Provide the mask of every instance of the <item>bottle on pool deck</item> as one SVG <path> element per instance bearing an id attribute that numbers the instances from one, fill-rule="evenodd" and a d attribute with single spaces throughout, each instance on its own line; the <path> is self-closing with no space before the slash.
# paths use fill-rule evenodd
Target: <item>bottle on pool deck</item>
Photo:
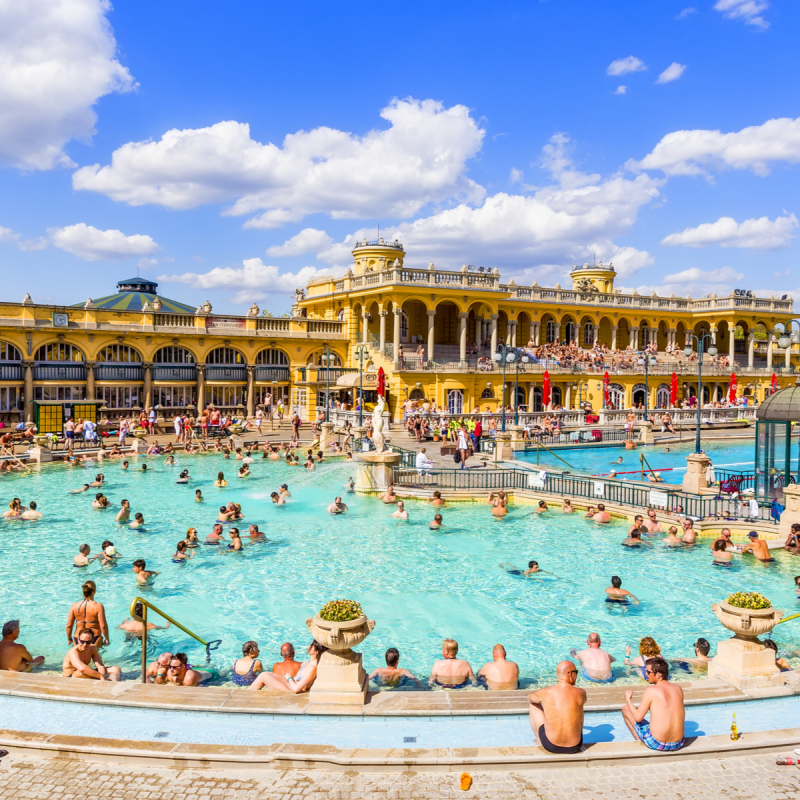
<path id="1" fill-rule="evenodd" d="M 738 740 L 739 736 L 738 729 L 736 721 L 736 714 L 734 711 L 733 715 L 733 719 L 731 727 L 731 739 L 735 741 Z"/>
<path id="2" fill-rule="evenodd" d="M 786 758 L 776 760 L 776 765 L 796 765 L 800 766 L 797 759 Z"/>

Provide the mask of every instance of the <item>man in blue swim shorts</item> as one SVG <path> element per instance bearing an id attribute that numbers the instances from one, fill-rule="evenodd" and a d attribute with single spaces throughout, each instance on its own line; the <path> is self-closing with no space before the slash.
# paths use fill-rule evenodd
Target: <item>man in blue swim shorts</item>
<path id="1" fill-rule="evenodd" d="M 669 665 L 662 657 L 649 658 L 645 663 L 645 676 L 649 685 L 645 690 L 638 708 L 631 703 L 633 691 L 625 692 L 626 704 L 622 709 L 623 718 L 631 733 L 647 747 L 653 750 L 666 751 L 677 751 L 685 745 L 684 733 L 685 713 L 683 691 L 678 685 L 669 682 Z M 650 721 L 644 720 L 649 710 Z"/>

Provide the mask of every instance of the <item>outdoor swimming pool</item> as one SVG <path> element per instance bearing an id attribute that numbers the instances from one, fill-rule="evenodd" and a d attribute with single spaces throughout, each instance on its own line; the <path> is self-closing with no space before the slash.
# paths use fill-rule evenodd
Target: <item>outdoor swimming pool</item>
<path id="1" fill-rule="evenodd" d="M 619 478 L 636 480 L 640 474 L 619 474 L 640 470 L 639 457 L 642 453 L 654 470 L 672 469 L 661 474 L 665 482 L 681 483 L 686 466 L 686 455 L 695 452 L 694 435 L 690 441 L 680 444 L 641 446 L 632 451 L 627 451 L 622 447 L 585 447 L 577 449 L 556 449 L 555 453 L 574 467 L 576 471 L 584 471 L 595 475 L 608 474 L 611 469 L 616 470 Z M 715 467 L 746 471 L 754 469 L 754 440 L 750 438 L 741 440 L 702 440 L 702 447 L 711 458 Z M 566 469 L 564 462 L 544 449 L 539 450 L 539 464 Z M 530 463 L 536 463 L 537 455 L 535 449 L 518 453 L 514 458 Z M 615 463 L 621 456 L 623 460 L 622 464 Z"/>
<path id="2" fill-rule="evenodd" d="M 65 624 L 70 603 L 80 598 L 80 587 L 88 577 L 96 581 L 112 630 L 112 643 L 103 653 L 107 663 L 121 665 L 126 678 L 136 678 L 141 646 L 112 629 L 126 618 L 131 600 L 139 592 L 205 638 L 224 640 L 212 663 L 226 675 L 246 639 L 258 640 L 266 667 L 276 661 L 281 642 L 291 640 L 302 655 L 309 636 L 304 622 L 330 598 L 356 598 L 378 625 L 362 647 L 366 669 L 382 666 L 385 648 L 396 645 L 401 653 L 401 666 L 426 677 L 445 637 L 454 637 L 475 669 L 490 658 L 493 644 L 502 642 L 528 682 L 550 681 L 555 665 L 595 629 L 621 664 L 625 645 L 652 634 L 668 657 L 688 656 L 698 635 L 715 642 L 728 634 L 711 613 L 710 604 L 739 589 L 761 591 L 788 614 L 800 610 L 791 579 L 800 572 L 800 561 L 781 552 L 775 565 L 760 565 L 745 557 L 729 570 L 712 566 L 707 542 L 687 552 L 654 547 L 634 552 L 620 545 L 626 525 L 595 526 L 578 515 L 531 516 L 532 506 L 517 505 L 503 522 L 492 519 L 485 503 L 457 503 L 443 510 L 446 528 L 435 533 L 427 528 L 433 512 L 424 502 L 409 501 L 410 522 L 395 521 L 379 499 L 344 494 L 350 513 L 333 518 L 324 510 L 356 468 L 352 463 L 327 463 L 310 473 L 284 463 L 256 460 L 251 479 L 236 479 L 236 463 L 218 455 L 178 457 L 175 467 L 165 466 L 163 457 L 131 459 L 131 471 L 122 471 L 120 462 L 105 460 L 106 490 L 115 510 L 92 511 L 92 494 L 69 495 L 67 491 L 93 479 L 97 464 L 71 468 L 54 465 L 2 478 L 2 499 L 36 500 L 46 517 L 38 522 L 2 522 L 0 603 L 3 619 L 22 619 L 21 640 L 36 654 L 45 654 L 49 669 L 59 669 L 66 647 Z M 241 502 L 248 523 L 257 522 L 270 539 L 238 553 L 201 546 L 192 562 L 181 566 L 170 561 L 175 547 L 190 526 L 197 526 L 202 541 L 210 530 L 222 501 Z M 83 541 L 96 553 L 108 537 L 124 557 L 117 567 L 72 568 L 72 559 Z M 195 664 L 203 663 L 203 648 L 176 629 L 153 633 L 152 652 L 185 650 Z M 604 590 L 615 573 L 643 602 L 625 609 L 604 603 Z M 512 577 L 497 566 L 503 562 L 523 566 L 533 558 L 559 579 L 536 581 Z M 146 516 L 146 532 L 116 525 L 113 517 L 123 497 Z M 789 623 L 774 632 L 782 653 L 800 648 L 800 623 Z M 149 568 L 159 571 L 152 587 L 138 588 L 129 567 L 135 558 L 146 558 Z M 268 496 L 285 481 L 291 486 L 291 503 L 278 508 Z M 216 490 L 212 484 L 220 468 L 227 474 L 230 487 Z M 194 478 L 187 487 L 173 482 L 185 466 Z M 193 500 L 198 487 L 207 498 L 201 505 Z M 146 460 L 147 475 L 137 468 Z"/>

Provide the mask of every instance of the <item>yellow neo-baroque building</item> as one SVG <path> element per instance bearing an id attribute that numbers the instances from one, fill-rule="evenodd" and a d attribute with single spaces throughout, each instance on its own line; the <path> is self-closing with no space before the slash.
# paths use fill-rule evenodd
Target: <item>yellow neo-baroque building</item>
<path id="1" fill-rule="evenodd" d="M 490 358 L 502 343 L 510 347 L 576 340 L 586 350 L 598 342 L 616 350 L 656 343 L 661 363 L 650 367 L 647 382 L 650 407 L 668 404 L 670 373 L 678 371 L 682 397 L 696 392 L 696 363 L 682 369 L 662 355 L 668 344 L 684 346 L 698 336 L 732 358 L 740 393 L 763 399 L 774 371 L 783 381 L 797 359 L 797 342 L 780 351 L 774 332 L 792 319 L 792 299 L 759 299 L 746 292 L 700 298 L 627 295 L 614 288 L 614 265 L 575 266 L 570 289 L 505 284 L 497 270 L 465 265 L 458 271 L 405 268 L 402 244 L 382 240 L 361 242 L 353 249 L 353 265 L 342 278 L 320 277 L 298 291 L 290 317 L 264 316 L 255 303 L 244 316 L 215 314 L 210 301 L 197 308 L 160 296 L 155 282 L 139 278 L 119 282 L 116 293 L 67 307 L 35 303 L 28 294 L 21 303 L 0 302 L 0 419 L 7 423 L 37 420 L 59 428 L 67 414 L 113 418 L 134 409 L 157 407 L 167 420 L 183 409 L 194 413 L 210 404 L 236 414 L 254 414 L 256 406 L 270 400 L 309 419 L 328 396 L 352 404 L 361 385 L 371 400 L 378 368 L 386 373 L 390 414 L 397 420 L 406 398 L 427 398 L 455 413 L 505 404 L 540 411 L 543 371 L 549 369 L 553 403 L 574 409 L 580 400 L 602 407 L 601 374 L 539 363 L 508 363 L 503 384 L 502 367 Z M 645 376 L 639 368 L 610 374 L 610 403 L 620 409 L 645 400 Z M 714 398 L 728 392 L 731 369 L 719 369 L 704 365 L 704 396 Z"/>

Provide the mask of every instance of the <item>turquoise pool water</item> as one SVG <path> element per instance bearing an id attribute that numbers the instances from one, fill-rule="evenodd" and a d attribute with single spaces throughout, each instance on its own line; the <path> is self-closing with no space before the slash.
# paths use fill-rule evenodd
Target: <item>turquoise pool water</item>
<path id="1" fill-rule="evenodd" d="M 262 746 L 277 743 L 328 745 L 343 748 L 432 748 L 529 746 L 535 743 L 527 715 L 432 717 L 337 717 L 325 716 L 211 713 L 132 708 L 42 700 L 6 696 L 0 706 L 0 728 L 55 734 L 131 740 Z M 685 730 L 686 737 L 727 734 L 735 712 L 740 733 L 795 727 L 800 710 L 800 697 L 687 707 Z M 584 741 L 588 744 L 598 742 L 633 741 L 619 711 L 586 713 L 584 724 Z"/>
<path id="2" fill-rule="evenodd" d="M 577 470 L 596 475 L 608 474 L 611 469 L 616 470 L 619 477 L 634 480 L 640 478 L 640 465 L 639 456 L 643 453 L 653 470 L 666 470 L 661 475 L 666 482 L 681 483 L 686 466 L 686 455 L 695 452 L 694 437 L 689 443 L 640 447 L 632 451 L 627 451 L 622 447 L 585 447 L 577 449 L 560 449 L 553 451 Z M 702 447 L 711 458 L 715 467 L 746 471 L 754 468 L 754 439 L 741 440 L 702 440 Z M 565 463 L 550 452 L 539 450 L 539 464 L 566 469 Z M 534 450 L 516 454 L 516 459 L 530 463 L 536 463 L 537 456 Z M 616 463 L 621 456 L 623 460 L 622 464 Z M 631 472 L 636 474 L 621 474 Z"/>
<path id="3" fill-rule="evenodd" d="M 362 647 L 367 670 L 381 666 L 387 646 L 399 647 L 403 666 L 424 677 L 439 654 L 442 637 L 454 637 L 475 669 L 490 659 L 492 645 L 501 641 L 529 684 L 551 679 L 555 664 L 596 630 L 621 663 L 626 645 L 652 634 L 669 658 L 690 654 L 693 640 L 702 635 L 714 643 L 727 635 L 711 612 L 710 604 L 739 589 L 762 591 L 788 614 L 800 610 L 791 579 L 800 572 L 800 561 L 781 552 L 774 565 L 755 564 L 746 556 L 730 570 L 712 567 L 707 543 L 687 552 L 658 547 L 632 552 L 619 544 L 627 529 L 622 523 L 599 528 L 574 515 L 531 516 L 529 506 L 517 506 L 504 521 L 494 521 L 484 503 L 460 503 L 444 509 L 445 530 L 429 531 L 431 511 L 423 502 L 409 501 L 410 522 L 391 520 L 390 510 L 375 498 L 344 495 L 351 512 L 334 518 L 324 510 L 355 469 L 351 463 L 326 463 L 313 472 L 258 459 L 248 480 L 235 478 L 236 464 L 218 455 L 179 457 L 175 466 L 165 466 L 163 458 L 131 459 L 132 469 L 125 473 L 118 461 L 105 461 L 106 493 L 116 509 L 124 497 L 146 517 L 145 532 L 115 524 L 113 511 L 93 511 L 90 495 L 70 495 L 67 491 L 89 481 L 99 469 L 95 463 L 73 468 L 48 464 L 29 476 L 17 474 L 0 478 L 4 503 L 18 495 L 25 504 L 35 498 L 46 517 L 38 522 L 0 522 L 0 606 L 2 617 L 22 619 L 22 640 L 34 654 L 45 654 L 49 668 L 58 669 L 66 649 L 65 624 L 70 603 L 78 599 L 84 579 L 95 579 L 112 628 L 112 645 L 103 653 L 107 663 L 120 665 L 129 679 L 136 675 L 141 646 L 113 628 L 127 617 L 130 600 L 139 592 L 207 639 L 224 639 L 212 662 L 226 675 L 244 640 L 255 639 L 268 666 L 275 660 L 282 641 L 292 641 L 300 654 L 310 639 L 304 622 L 330 598 L 356 598 L 378 625 Z M 170 561 L 177 542 L 193 524 L 204 539 L 216 519 L 219 504 L 231 500 L 242 503 L 247 523 L 257 522 L 270 538 L 268 544 L 247 545 L 241 554 L 201 546 L 192 562 L 181 566 Z M 76 569 L 71 564 L 80 544 L 87 541 L 95 554 L 106 537 L 112 540 L 123 557 L 119 566 Z M 203 648 L 174 628 L 151 635 L 153 652 L 185 650 L 196 664 L 203 662 Z M 626 587 L 641 598 L 641 605 L 622 609 L 603 602 L 611 574 L 620 574 Z M 532 558 L 559 579 L 535 581 L 511 577 L 498 564 L 525 565 Z M 775 637 L 784 653 L 800 648 L 800 622 L 777 627 Z M 152 587 L 138 588 L 131 572 L 131 561 L 145 557 L 149 568 L 159 571 Z M 291 502 L 281 508 L 270 503 L 269 493 L 286 481 L 292 489 Z M 225 470 L 230 487 L 216 490 L 212 484 L 219 469 Z M 174 482 L 182 468 L 188 467 L 194 480 L 186 487 Z M 207 498 L 203 504 L 193 501 L 197 487 Z M 619 679 L 635 681 L 620 667 Z M 147 475 L 136 469 L 147 460 Z"/>

